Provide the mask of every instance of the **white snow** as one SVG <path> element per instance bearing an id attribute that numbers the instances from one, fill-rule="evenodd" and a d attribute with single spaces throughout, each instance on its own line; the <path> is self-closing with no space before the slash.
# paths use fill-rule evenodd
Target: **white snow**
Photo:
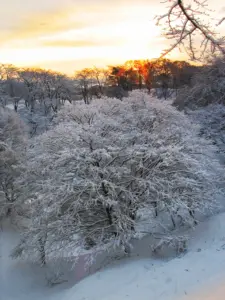
<path id="1" fill-rule="evenodd" d="M 120 300 L 129 299 L 133 300 L 137 299 L 148 300 L 146 299 L 168 300 L 181 299 L 180 297 L 203 290 L 211 285 L 216 285 L 216 283 L 225 279 L 225 213 L 219 216 L 213 217 L 212 220 L 201 223 L 196 230 L 190 243 L 189 251 L 185 256 L 165 262 L 155 261 L 151 259 L 141 260 L 127 263 L 94 275 L 86 279 L 67 292 L 65 299 L 70 300 L 76 299 L 77 300 Z M 218 300 L 214 296 L 213 300 Z M 185 299 L 193 299 L 192 297 Z"/>
<path id="2" fill-rule="evenodd" d="M 35 266 L 26 266 L 25 263 L 12 261 L 9 257 L 10 250 L 16 240 L 16 236 L 12 231 L 6 230 L 0 233 L 1 256 L 0 259 L 0 299 L 3 300 L 37 300 L 41 299 L 58 300 L 122 300 L 126 299 L 135 300 L 139 299 L 144 300 L 176 300 L 180 299 L 189 300 L 220 300 L 224 299 L 225 291 L 224 285 L 225 279 L 225 212 L 199 224 L 193 233 L 187 254 L 169 261 L 157 260 L 152 258 L 138 259 L 128 259 L 119 262 L 85 279 L 72 287 L 69 287 L 64 284 L 52 288 L 46 287 L 43 271 Z"/>

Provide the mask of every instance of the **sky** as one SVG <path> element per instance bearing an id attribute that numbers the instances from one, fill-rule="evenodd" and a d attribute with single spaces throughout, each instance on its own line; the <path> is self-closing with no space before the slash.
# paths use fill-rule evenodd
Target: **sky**
<path id="1" fill-rule="evenodd" d="M 100 67 L 112 64 L 122 63 L 130 59 L 154 58 L 159 56 L 163 49 L 167 48 L 169 43 L 161 34 L 161 29 L 155 25 L 154 16 L 163 13 L 167 6 L 159 0 L 6 0 L 0 0 L 1 7 L 0 14 L 0 63 L 10 63 L 20 66 L 32 66 L 49 68 L 71 74 L 76 70 L 95 65 Z M 225 13 L 225 7 L 220 0 L 210 0 L 213 7 L 220 14 Z M 172 56 L 181 57 L 177 50 Z"/>

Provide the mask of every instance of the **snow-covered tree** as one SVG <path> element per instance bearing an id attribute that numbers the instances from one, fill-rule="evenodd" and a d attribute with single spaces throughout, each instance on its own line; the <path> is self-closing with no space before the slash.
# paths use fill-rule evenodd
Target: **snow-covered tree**
<path id="1" fill-rule="evenodd" d="M 211 140 L 214 144 L 218 146 L 218 152 L 223 164 L 225 161 L 225 106 L 221 104 L 211 104 L 206 107 L 200 108 L 196 110 L 187 110 L 187 115 L 188 113 L 189 117 L 193 119 L 195 123 L 199 123 L 201 127 L 200 134 L 205 138 Z"/>
<path id="2" fill-rule="evenodd" d="M 225 57 L 216 57 L 210 61 L 208 65 L 204 66 L 201 71 L 194 76 L 193 81 L 191 87 L 185 87 L 179 90 L 177 97 L 174 103 L 180 110 L 186 107 L 193 108 L 203 107 L 208 105 L 217 103 L 218 104 L 225 104 Z"/>
<path id="3" fill-rule="evenodd" d="M 198 128 L 192 124 L 183 113 L 177 112 L 175 108 L 154 99 L 143 93 L 133 92 L 131 96 L 123 101 L 105 98 L 93 101 L 90 105 L 78 104 L 63 108 L 58 114 L 55 127 L 51 130 L 34 139 L 28 151 L 29 166 L 24 176 L 25 184 L 23 193 L 25 197 L 24 201 L 29 201 L 31 208 L 31 220 L 28 228 L 14 252 L 15 256 L 26 255 L 40 259 L 41 263 L 45 264 L 49 256 L 60 256 L 62 251 L 71 257 L 74 251 L 96 251 L 116 246 L 126 247 L 131 237 L 140 233 L 137 225 L 141 223 L 143 211 L 150 216 L 149 222 L 154 223 L 159 215 L 163 212 L 171 218 L 173 227 L 179 220 L 186 225 L 195 222 L 195 213 L 203 213 L 213 207 L 216 193 L 217 175 L 220 169 L 219 165 L 213 157 L 214 148 L 203 139 L 198 137 Z"/>
<path id="4" fill-rule="evenodd" d="M 22 163 L 26 148 L 26 132 L 25 127 L 23 123 L 19 118 L 17 114 L 6 108 L 0 108 L 0 219 L 10 215 L 14 212 L 19 212 L 20 208 L 19 201 L 19 186 L 20 186 L 18 182 L 23 168 Z"/>
<path id="5" fill-rule="evenodd" d="M 25 98 L 26 107 L 30 107 L 31 112 L 34 112 L 38 102 L 42 106 L 45 111 L 46 116 L 52 109 L 55 113 L 59 108 L 66 100 L 71 101 L 72 86 L 71 81 L 66 75 L 48 70 L 27 68 L 25 69 L 20 69 L 18 73 L 20 80 L 26 88 L 27 94 Z"/>

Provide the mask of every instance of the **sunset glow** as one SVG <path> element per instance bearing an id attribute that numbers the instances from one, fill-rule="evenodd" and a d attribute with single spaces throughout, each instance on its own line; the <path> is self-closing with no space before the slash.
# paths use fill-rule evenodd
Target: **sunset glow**
<path id="1" fill-rule="evenodd" d="M 131 1 L 125 0 L 121 1 L 97 0 L 98 1 L 88 0 L 81 1 L 75 0 L 39 0 L 38 2 L 33 0 L 28 1 L 24 0 L 11 0 L 2 4 L 0 15 L 0 63 L 12 63 L 21 66 L 39 66 L 58 70 L 69 73 L 76 69 L 92 65 L 104 65 L 112 63 L 120 63 L 130 59 L 134 59 L 153 58 L 158 56 L 169 43 L 161 35 L 161 29 L 155 25 L 154 18 L 155 14 L 161 13 L 167 7 L 158 1 L 148 0 Z"/>

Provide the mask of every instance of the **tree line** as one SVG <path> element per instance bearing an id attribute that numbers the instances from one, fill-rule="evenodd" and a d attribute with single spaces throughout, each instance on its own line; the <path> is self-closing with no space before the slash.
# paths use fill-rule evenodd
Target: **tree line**
<path id="1" fill-rule="evenodd" d="M 40 105 L 43 107 L 45 113 L 48 114 L 50 110 L 57 112 L 58 108 L 67 101 L 82 100 L 88 105 L 94 97 L 100 98 L 104 95 L 121 99 L 134 89 L 146 89 L 150 94 L 153 88 L 160 88 L 162 92 L 160 95 L 167 99 L 169 89 L 177 90 L 184 85 L 190 85 L 192 77 L 201 68 L 184 61 L 174 61 L 167 59 L 156 59 L 154 60 L 130 60 L 121 65 L 117 65 L 109 66 L 105 69 L 95 67 L 83 69 L 75 72 L 73 76 L 68 76 L 59 72 L 37 68 L 18 68 L 12 65 L 6 64 L 0 65 L 0 99 L 1 103 L 6 105 L 8 101 L 13 102 L 15 111 L 17 111 L 19 102 L 23 99 L 27 108 L 29 108 L 31 112 L 35 110 L 35 106 Z"/>

